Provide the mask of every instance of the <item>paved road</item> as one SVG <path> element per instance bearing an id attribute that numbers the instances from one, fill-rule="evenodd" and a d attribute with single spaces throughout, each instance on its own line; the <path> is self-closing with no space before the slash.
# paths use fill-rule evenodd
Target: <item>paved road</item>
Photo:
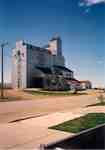
<path id="1" fill-rule="evenodd" d="M 16 120 L 20 118 L 35 117 L 42 115 L 43 115 L 55 112 L 63 111 L 67 110 L 70 111 L 77 108 L 85 107 L 85 106 L 96 102 L 96 96 L 92 95 L 82 95 L 78 96 L 72 96 L 56 97 L 52 97 L 44 99 L 37 99 L 28 101 L 22 100 L 24 101 L 5 102 L 0 102 L 0 123 L 5 123 L 10 122 L 14 120 Z"/>

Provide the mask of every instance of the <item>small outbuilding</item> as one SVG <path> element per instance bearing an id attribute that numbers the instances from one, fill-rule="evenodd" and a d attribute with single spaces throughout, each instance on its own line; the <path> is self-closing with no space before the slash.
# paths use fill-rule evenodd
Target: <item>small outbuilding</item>
<path id="1" fill-rule="evenodd" d="M 80 81 L 81 87 L 81 89 L 86 90 L 87 89 L 91 89 L 92 88 L 92 84 L 91 81 L 87 80 L 83 80 L 85 81 Z"/>

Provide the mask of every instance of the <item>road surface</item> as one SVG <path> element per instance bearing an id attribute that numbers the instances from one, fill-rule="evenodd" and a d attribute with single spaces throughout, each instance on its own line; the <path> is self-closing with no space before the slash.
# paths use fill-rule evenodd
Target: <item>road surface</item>
<path id="1" fill-rule="evenodd" d="M 0 102 L 0 123 L 5 123 L 13 121 L 18 119 L 36 117 L 55 112 L 63 111 L 67 110 L 70 111 L 74 109 L 84 107 L 90 104 L 96 103 L 97 102 L 95 94 L 88 94 L 90 95 L 86 95 L 72 96 L 52 97 L 52 96 L 47 98 L 47 97 L 43 99 L 39 98 L 35 99 L 36 100 L 32 100 L 26 101 L 26 100 L 6 102 Z"/>

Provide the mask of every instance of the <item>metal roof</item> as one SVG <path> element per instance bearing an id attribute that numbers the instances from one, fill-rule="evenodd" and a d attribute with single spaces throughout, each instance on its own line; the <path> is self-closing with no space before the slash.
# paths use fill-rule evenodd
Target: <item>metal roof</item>
<path id="1" fill-rule="evenodd" d="M 62 66 L 54 65 L 54 67 L 59 69 L 62 70 L 70 72 L 74 72 L 73 71 L 69 69 L 64 66 Z"/>

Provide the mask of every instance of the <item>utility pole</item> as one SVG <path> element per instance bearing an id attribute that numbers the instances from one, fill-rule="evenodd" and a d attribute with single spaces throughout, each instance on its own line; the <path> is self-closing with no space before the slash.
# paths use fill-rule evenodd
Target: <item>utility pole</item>
<path id="1" fill-rule="evenodd" d="M 0 45 L 1 47 L 1 99 L 5 98 L 4 97 L 4 54 L 3 56 L 4 51 L 4 47 L 9 44 L 7 43 L 3 43 Z"/>

